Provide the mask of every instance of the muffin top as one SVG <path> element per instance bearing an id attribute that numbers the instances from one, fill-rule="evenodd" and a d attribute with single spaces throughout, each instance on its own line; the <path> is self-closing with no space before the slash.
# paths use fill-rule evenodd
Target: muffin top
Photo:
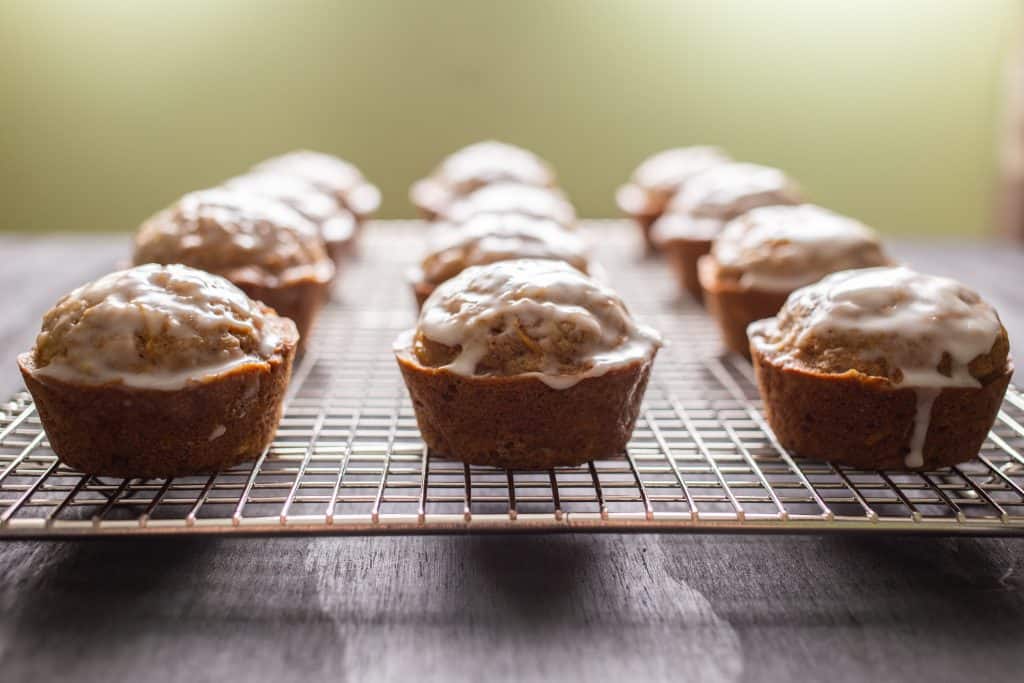
<path id="1" fill-rule="evenodd" d="M 712 245 L 712 253 L 718 266 L 717 275 L 719 279 L 732 281 L 745 288 L 785 292 L 813 283 L 832 272 L 890 264 L 877 234 L 862 223 L 813 205 L 769 206 L 753 209 L 728 223 Z"/>
<path id="2" fill-rule="evenodd" d="M 652 358 L 661 341 L 656 331 L 636 323 L 616 293 L 562 261 L 522 259 L 471 267 L 439 286 L 423 305 L 416 329 L 396 341 L 396 351 L 410 353 L 424 366 L 440 367 L 464 376 L 534 376 L 555 389 L 569 388 L 586 377 L 599 376 L 612 369 Z"/>
<path id="3" fill-rule="evenodd" d="M 546 162 L 529 150 L 502 142 L 490 140 L 471 144 L 446 157 L 432 175 L 458 195 L 466 194 L 484 185 L 502 181 L 510 181 L 529 185 L 546 186 L 553 185 L 555 181 L 554 172 Z"/>
<path id="4" fill-rule="evenodd" d="M 221 275 L 237 283 L 253 283 L 273 287 L 304 279 L 327 281 L 333 276 L 333 266 L 328 258 L 317 227 L 282 202 L 239 190 L 213 189 L 186 194 L 176 204 L 152 217 L 141 226 L 135 238 L 134 263 L 180 263 Z"/>
<path id="5" fill-rule="evenodd" d="M 713 167 L 730 161 L 729 157 L 719 148 L 711 146 L 693 146 L 672 148 L 650 156 L 636 168 L 632 176 L 632 182 L 642 188 L 658 191 L 673 192 L 694 176 Z"/>
<path id="6" fill-rule="evenodd" d="M 359 216 L 366 216 L 376 211 L 380 203 L 380 194 L 378 189 L 366 181 L 362 174 L 355 165 L 331 155 L 305 150 L 298 150 L 263 161 L 254 167 L 253 172 L 295 176 L 304 180 L 322 191 L 333 195 L 347 208 Z"/>
<path id="7" fill-rule="evenodd" d="M 471 266 L 524 258 L 562 260 L 584 273 L 588 272 L 588 258 L 586 244 L 581 238 L 552 220 L 515 214 L 478 214 L 457 227 L 442 223 L 435 229 L 428 254 L 421 264 L 420 280 L 436 285 L 447 280 Z"/>
<path id="8" fill-rule="evenodd" d="M 887 379 L 894 384 L 913 387 L 978 386 L 1005 371 L 1008 363 L 1009 342 L 995 310 L 976 293 L 952 279 L 918 273 L 905 267 L 881 267 L 837 272 L 792 293 L 777 317 L 752 323 L 748 330 L 752 343 L 767 357 L 784 366 L 829 374 L 858 373 Z"/>
<path id="9" fill-rule="evenodd" d="M 461 223 L 476 215 L 486 213 L 516 213 L 541 218 L 551 219 L 566 227 L 574 226 L 576 218 L 575 209 L 562 192 L 552 188 L 540 187 L 510 182 L 501 182 L 485 186 L 452 203 L 442 213 L 444 218 L 455 223 Z"/>
<path id="10" fill-rule="evenodd" d="M 224 183 L 224 189 L 245 192 L 280 201 L 288 206 L 319 227 L 321 235 L 325 241 L 346 241 L 354 235 L 356 221 L 354 215 L 332 195 L 319 189 L 313 184 L 299 176 L 272 172 L 255 172 L 233 178 Z"/>
<path id="11" fill-rule="evenodd" d="M 45 315 L 32 354 L 35 371 L 41 375 L 90 384 L 121 383 L 133 387 L 167 389 L 181 388 L 191 381 L 204 381 L 241 365 L 266 363 L 279 351 L 284 337 L 298 337 L 291 322 L 277 317 L 272 310 L 252 300 L 224 278 L 180 265 L 147 264 L 107 275 L 64 296 Z"/>
<path id="12" fill-rule="evenodd" d="M 681 191 L 673 197 L 667 208 L 668 213 L 656 222 L 653 229 L 655 239 L 664 240 L 677 237 L 703 239 L 712 239 L 728 221 L 756 207 L 775 205 L 792 205 L 801 203 L 800 188 L 780 169 L 753 164 L 733 162 L 718 164 L 688 179 Z"/>

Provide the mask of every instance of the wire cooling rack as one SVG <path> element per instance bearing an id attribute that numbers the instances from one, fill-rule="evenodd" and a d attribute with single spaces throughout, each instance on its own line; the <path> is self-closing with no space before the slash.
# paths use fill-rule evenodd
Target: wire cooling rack
<path id="1" fill-rule="evenodd" d="M 367 229 L 361 256 L 346 269 L 339 291 L 320 319 L 307 355 L 295 370 L 286 412 L 272 447 L 259 460 L 214 475 L 163 480 L 120 480 L 85 475 L 65 467 L 52 455 L 28 394 L 18 394 L 0 408 L 0 536 L 52 536 L 181 533 L 406 533 L 477 531 L 727 531 L 770 532 L 870 530 L 982 534 L 1023 534 L 1024 526 L 1024 395 L 1011 387 L 996 424 L 977 458 L 957 467 L 928 473 L 862 471 L 793 457 L 778 446 L 764 423 L 749 363 L 721 352 L 716 331 L 701 308 L 681 298 L 662 263 L 640 259 L 632 228 L 610 220 L 585 226 L 613 283 L 637 315 L 662 330 L 670 343 L 659 355 L 640 418 L 627 452 L 618 458 L 547 471 L 507 471 L 466 465 L 430 455 L 423 446 L 409 400 L 390 351 L 393 338 L 414 322 L 413 298 L 404 281 L 404 271 L 420 253 L 424 226 L 415 222 L 380 222 Z"/>

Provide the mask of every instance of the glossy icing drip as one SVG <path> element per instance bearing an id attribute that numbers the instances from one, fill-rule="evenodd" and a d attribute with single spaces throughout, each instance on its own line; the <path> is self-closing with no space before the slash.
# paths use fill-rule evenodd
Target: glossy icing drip
<path id="1" fill-rule="evenodd" d="M 266 363 L 275 353 L 281 341 L 261 309 L 240 290 L 222 278 L 184 266 L 148 264 L 106 275 L 67 294 L 46 315 L 33 352 L 37 374 L 89 384 L 120 383 L 137 388 L 178 389 L 193 381 L 203 381 L 240 366 Z"/>
<path id="2" fill-rule="evenodd" d="M 351 238 L 355 228 L 355 218 L 332 194 L 325 192 L 301 177 L 277 172 L 255 172 L 231 179 L 223 185 L 227 189 L 245 192 L 277 200 L 285 204 L 319 227 L 322 237 L 327 241 L 343 241 Z"/>
<path id="3" fill-rule="evenodd" d="M 616 294 L 562 261 L 516 260 L 469 268 L 440 286 L 425 303 L 416 329 L 428 339 L 459 350 L 453 360 L 445 367 L 454 373 L 469 376 L 478 375 L 478 363 L 490 352 L 496 329 L 520 329 L 529 334 L 531 344 L 542 350 L 543 368 L 520 374 L 536 377 L 552 388 L 565 389 L 588 377 L 601 376 L 613 368 L 651 357 L 661 342 L 658 332 L 635 323 Z M 566 349 L 560 345 L 571 338 L 571 361 L 565 362 Z M 399 339 L 397 350 L 401 351 L 408 339 Z"/>
<path id="4" fill-rule="evenodd" d="M 716 147 L 708 146 L 695 146 L 668 149 L 651 156 L 638 166 L 631 177 L 633 181 L 638 187 L 654 190 L 674 190 L 696 175 L 717 165 L 730 161 L 723 151 Z"/>
<path id="5" fill-rule="evenodd" d="M 728 223 L 714 242 L 712 253 L 723 271 L 738 274 L 740 286 L 755 289 L 786 292 L 813 283 L 832 272 L 854 268 L 888 265 L 889 261 L 883 251 L 878 235 L 862 223 L 813 205 L 806 204 L 795 206 L 771 206 L 755 208 Z"/>
<path id="6" fill-rule="evenodd" d="M 540 218 L 548 218 L 568 227 L 575 223 L 576 215 L 573 206 L 559 190 L 507 182 L 501 182 L 485 186 L 454 202 L 444 210 L 444 217 L 452 222 L 461 223 L 476 215 L 486 213 L 518 213 Z"/>
<path id="7" fill-rule="evenodd" d="M 452 154 L 443 161 L 436 174 L 438 180 L 459 194 L 477 187 L 501 181 L 510 181 L 528 185 L 545 186 L 554 184 L 554 174 L 548 165 L 534 153 L 520 147 L 496 141 L 483 141 L 468 146 Z"/>

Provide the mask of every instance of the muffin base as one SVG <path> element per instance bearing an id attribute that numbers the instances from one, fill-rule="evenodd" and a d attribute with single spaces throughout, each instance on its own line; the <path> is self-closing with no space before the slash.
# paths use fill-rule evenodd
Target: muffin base
<path id="1" fill-rule="evenodd" d="M 465 463 L 515 469 L 547 469 L 558 466 L 574 466 L 596 459 L 620 456 L 633 432 L 653 362 L 653 356 L 610 371 L 601 376 L 586 378 L 566 390 L 555 390 L 532 376 L 493 377 L 457 375 L 445 369 L 424 367 L 408 354 L 399 352 L 396 357 L 413 402 L 418 424 L 424 440 L 432 451 Z"/>
<path id="2" fill-rule="evenodd" d="M 688 293 L 699 303 L 703 303 L 703 294 L 698 275 L 698 260 L 703 256 L 710 253 L 712 241 L 704 239 L 673 238 L 665 241 L 661 244 L 661 249 L 665 254 L 669 264 L 682 290 Z"/>
<path id="3" fill-rule="evenodd" d="M 975 457 L 994 422 L 1012 374 L 1012 365 L 1004 373 L 979 388 L 944 387 L 935 398 L 923 447 L 922 467 L 908 467 L 905 461 L 915 425 L 917 394 L 913 388 L 895 388 L 888 380 L 852 372 L 836 375 L 783 367 L 771 361 L 752 342 L 751 352 L 766 419 L 781 444 L 795 454 L 867 470 L 931 470 L 967 461 Z"/>
<path id="4" fill-rule="evenodd" d="M 84 473 L 125 478 L 165 478 L 215 472 L 255 458 L 271 443 L 281 417 L 283 400 L 290 377 L 296 342 L 295 336 L 269 363 L 269 368 L 257 366 L 242 367 L 208 381 L 169 391 L 128 387 L 118 384 L 88 386 L 36 374 L 30 353 L 20 355 L 18 361 L 24 381 L 34 400 L 51 448 L 63 463 Z"/>
<path id="5" fill-rule="evenodd" d="M 719 328 L 723 342 L 727 349 L 750 360 L 751 356 L 750 345 L 746 331 L 749 324 L 755 321 L 775 316 L 787 300 L 789 292 L 772 291 L 744 288 L 733 282 L 720 280 L 716 277 L 717 264 L 713 256 L 707 255 L 698 260 L 698 274 L 703 293 L 703 299 L 705 306 Z"/>

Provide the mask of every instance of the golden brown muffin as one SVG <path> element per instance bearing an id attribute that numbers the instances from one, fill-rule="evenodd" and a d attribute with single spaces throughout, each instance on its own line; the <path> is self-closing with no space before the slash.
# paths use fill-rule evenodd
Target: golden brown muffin
<path id="1" fill-rule="evenodd" d="M 396 357 L 411 396 L 422 436 L 431 450 L 468 463 L 514 468 L 550 468 L 619 455 L 630 438 L 660 339 L 655 331 L 636 324 L 617 295 L 566 263 L 552 260 L 514 260 L 471 267 L 439 286 L 423 306 L 416 328 L 401 335 L 395 345 Z"/>
<path id="2" fill-rule="evenodd" d="M 556 183 L 555 175 L 550 165 L 528 150 L 497 141 L 483 141 L 465 147 L 445 158 L 430 176 L 414 183 L 410 189 L 410 198 L 422 217 L 428 220 L 434 220 L 441 216 L 451 203 L 487 185 L 500 182 L 506 182 L 543 187 L 554 187 Z"/>
<path id="3" fill-rule="evenodd" d="M 270 173 L 296 176 L 310 183 L 322 191 L 332 195 L 362 223 L 376 213 L 381 203 L 381 196 L 378 188 L 366 180 L 361 172 L 353 164 L 331 155 L 305 150 L 299 150 L 268 159 L 255 166 L 252 170 L 258 173 Z"/>
<path id="4" fill-rule="evenodd" d="M 304 342 L 328 294 L 334 268 L 315 226 L 283 203 L 246 192 L 222 189 L 213 189 L 191 193 L 144 223 L 135 237 L 134 263 L 180 263 L 225 277 L 252 297 L 269 305 L 280 314 L 294 321 Z"/>
<path id="5" fill-rule="evenodd" d="M 280 201 L 294 210 L 318 227 L 328 253 L 338 270 L 346 255 L 351 252 L 356 233 L 357 220 L 354 214 L 338 201 L 337 196 L 324 191 L 300 176 L 266 172 L 254 172 L 228 180 L 223 186 L 225 189 L 241 191 Z"/>
<path id="6" fill-rule="evenodd" d="M 86 473 L 130 478 L 169 477 L 212 472 L 258 456 L 270 444 L 278 423 L 298 339 L 295 326 L 220 277 L 183 266 L 149 264 L 109 274 L 66 295 L 45 315 L 34 349 L 18 357 L 19 365 L 53 450 L 64 463 Z"/>
<path id="7" fill-rule="evenodd" d="M 750 348 L 746 333 L 747 326 L 752 322 L 775 315 L 791 292 L 836 271 L 887 265 L 891 264 L 876 233 L 861 223 L 813 205 L 769 206 L 754 209 L 729 222 L 713 243 L 711 253 L 699 258 L 698 272 L 706 308 L 719 325 L 726 348 L 749 358 Z"/>
<path id="8" fill-rule="evenodd" d="M 793 293 L 776 317 L 753 323 L 748 330 L 754 364 L 768 422 L 781 444 L 797 454 L 866 469 L 934 469 L 974 458 L 993 423 L 1012 374 L 1008 339 L 995 310 L 974 292 L 950 279 L 920 274 L 901 266 L 840 271 Z"/>
<path id="9" fill-rule="evenodd" d="M 475 216 L 481 214 L 513 213 L 555 221 L 566 228 L 574 228 L 576 224 L 576 211 L 564 193 L 558 189 L 503 182 L 485 186 L 451 203 L 441 213 L 440 218 L 454 224 L 463 223 Z"/>
<path id="10" fill-rule="evenodd" d="M 427 255 L 419 266 L 410 273 L 410 279 L 417 301 L 420 306 L 439 284 L 459 274 L 468 267 L 521 258 L 563 260 L 582 272 L 588 274 L 589 262 L 587 246 L 581 237 L 551 220 L 516 214 L 478 214 L 460 225 L 441 223 L 435 227 Z"/>
<path id="11" fill-rule="evenodd" d="M 716 165 L 731 161 L 723 151 L 715 147 L 703 146 L 670 148 L 649 157 L 635 169 L 629 182 L 616 191 L 616 202 L 620 210 L 635 221 L 641 230 L 648 249 L 655 249 L 650 236 L 650 229 L 655 220 L 662 215 L 672 197 L 680 192 L 690 178 Z"/>
<path id="12" fill-rule="evenodd" d="M 698 300 L 702 301 L 702 293 L 697 272 L 697 259 L 709 252 L 713 240 L 729 221 L 750 210 L 762 206 L 800 204 L 801 193 L 797 185 L 779 169 L 747 163 L 722 163 L 690 178 L 680 193 L 674 196 L 664 213 L 651 227 L 651 237 L 660 250 L 665 251 L 682 289 Z"/>

